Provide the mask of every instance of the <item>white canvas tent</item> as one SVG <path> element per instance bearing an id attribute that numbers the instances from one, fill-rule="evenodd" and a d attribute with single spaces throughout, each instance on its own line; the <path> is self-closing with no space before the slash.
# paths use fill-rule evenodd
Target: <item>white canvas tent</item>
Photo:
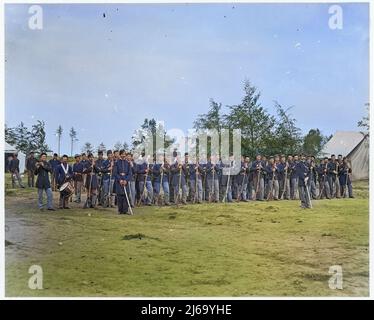
<path id="1" fill-rule="evenodd" d="M 349 160 L 352 170 L 352 180 L 369 179 L 369 136 L 360 132 L 350 131 L 337 131 L 333 136 L 326 144 L 319 155 L 326 156 L 330 157 L 334 153 L 337 157 L 340 153 L 344 157 L 346 156 Z"/>
<path id="2" fill-rule="evenodd" d="M 25 169 L 26 155 L 20 151 L 19 151 L 13 146 L 5 142 L 5 147 L 4 151 L 5 159 L 5 165 L 6 163 L 7 165 L 8 157 L 16 153 L 18 154 L 18 158 L 20 162 L 19 166 L 20 168 L 20 173 L 23 173 Z"/>

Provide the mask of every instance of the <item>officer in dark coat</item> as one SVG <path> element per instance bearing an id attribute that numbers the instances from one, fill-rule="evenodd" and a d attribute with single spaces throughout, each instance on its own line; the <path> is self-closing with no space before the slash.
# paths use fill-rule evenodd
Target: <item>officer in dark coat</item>
<path id="1" fill-rule="evenodd" d="M 57 167 L 56 172 L 56 181 L 59 189 L 64 183 L 69 182 L 73 179 L 73 172 L 72 167 L 69 165 L 68 160 L 68 156 L 63 154 L 62 159 L 62 163 Z M 60 191 L 59 205 L 59 209 L 69 209 L 68 204 L 69 197 L 64 197 Z"/>
<path id="2" fill-rule="evenodd" d="M 46 160 L 46 153 L 41 153 L 39 161 L 35 165 L 34 175 L 37 175 L 36 183 L 36 187 L 38 190 L 38 206 L 41 211 L 44 205 L 43 204 L 43 192 L 45 191 L 47 198 L 47 209 L 54 212 L 53 203 L 52 205 L 53 197 L 49 177 L 49 173 L 51 173 L 52 169 L 50 165 Z"/>
<path id="3" fill-rule="evenodd" d="M 128 183 L 129 179 L 130 167 L 129 163 L 126 159 L 126 154 L 124 150 L 120 150 L 120 159 L 117 160 L 114 166 L 115 183 L 117 199 L 118 210 L 119 214 L 128 214 L 130 199 L 126 198 L 129 194 Z"/>

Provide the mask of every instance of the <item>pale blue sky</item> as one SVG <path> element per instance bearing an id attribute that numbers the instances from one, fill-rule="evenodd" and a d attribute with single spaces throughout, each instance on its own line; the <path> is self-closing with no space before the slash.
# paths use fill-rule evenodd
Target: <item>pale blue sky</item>
<path id="1" fill-rule="evenodd" d="M 241 102 L 243 79 L 249 79 L 262 93 L 261 104 L 273 113 L 273 100 L 287 106 L 294 106 L 292 113 L 304 133 L 311 128 L 320 128 L 326 135 L 339 130 L 358 130 L 356 124 L 364 114 L 369 94 L 369 53 L 368 4 L 343 4 L 343 30 L 331 30 L 328 26 L 328 4 L 218 4 L 98 5 L 42 5 L 44 13 L 44 29 L 36 31 L 28 29 L 28 5 L 5 5 L 5 50 L 6 56 L 5 73 L 6 123 L 13 127 L 22 120 L 29 126 L 39 118 L 47 123 L 47 142 L 54 151 L 58 147 L 54 131 L 60 123 L 65 130 L 62 143 L 62 152 L 70 152 L 68 132 L 72 125 L 79 131 L 77 153 L 84 142 L 89 141 L 96 146 L 102 141 L 110 148 L 117 141 L 130 141 L 131 134 L 143 121 L 145 117 L 163 120 L 167 128 L 189 129 L 199 113 L 207 112 L 210 97 L 226 106 Z"/>

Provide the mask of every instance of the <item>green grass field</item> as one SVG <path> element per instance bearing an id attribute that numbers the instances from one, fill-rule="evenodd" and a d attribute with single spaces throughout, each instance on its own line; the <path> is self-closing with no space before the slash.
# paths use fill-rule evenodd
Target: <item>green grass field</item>
<path id="1" fill-rule="evenodd" d="M 199 296 L 367 296 L 369 276 L 369 223 L 368 181 L 356 183 L 354 187 L 356 199 L 346 199 L 314 201 L 312 210 L 301 210 L 297 201 L 189 205 L 181 207 L 147 207 L 135 208 L 135 216 L 119 216 L 114 209 L 82 209 L 73 204 L 74 209 L 51 212 L 40 212 L 36 205 L 36 189 L 10 189 L 7 180 L 5 197 L 6 217 L 6 296 Z M 35 264 L 43 267 L 43 290 L 28 289 L 29 267 Z M 343 272 L 343 290 L 333 290 L 328 287 L 329 268 L 334 265 L 341 265 Z"/>

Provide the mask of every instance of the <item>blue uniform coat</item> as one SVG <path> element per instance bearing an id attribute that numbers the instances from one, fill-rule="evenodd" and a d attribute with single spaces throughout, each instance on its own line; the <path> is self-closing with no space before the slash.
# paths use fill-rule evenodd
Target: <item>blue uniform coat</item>
<path id="1" fill-rule="evenodd" d="M 113 172 L 115 177 L 115 186 L 116 194 L 120 195 L 124 195 L 124 186 L 120 185 L 120 181 L 124 180 L 128 182 L 129 180 L 130 182 L 130 166 L 128 161 L 126 160 L 118 159 L 115 164 Z"/>

